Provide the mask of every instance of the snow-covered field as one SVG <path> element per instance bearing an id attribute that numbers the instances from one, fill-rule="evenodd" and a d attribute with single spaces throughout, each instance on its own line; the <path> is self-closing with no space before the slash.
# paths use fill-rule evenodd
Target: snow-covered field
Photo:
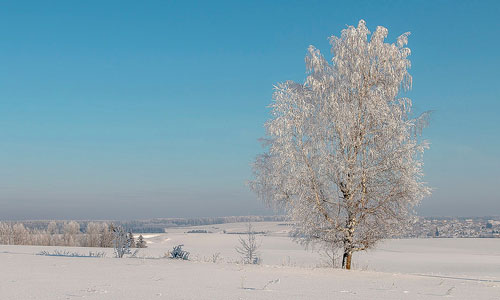
<path id="1" fill-rule="evenodd" d="M 170 229 L 164 234 L 144 234 L 148 244 L 148 249 L 141 249 L 137 258 L 113 258 L 112 249 L 52 247 L 42 246 L 0 246 L 0 299 L 228 299 L 438 299 L 444 297 L 458 299 L 500 299 L 500 239 L 424 239 L 390 240 L 381 243 L 376 250 L 354 256 L 354 271 L 326 268 L 322 257 L 318 253 L 305 250 L 287 237 L 288 227 L 275 223 L 254 223 L 254 230 L 270 232 L 265 236 L 258 237 L 262 244 L 260 251 L 263 261 L 262 265 L 244 265 L 237 263 L 239 258 L 234 248 L 238 245 L 238 235 L 226 233 L 245 231 L 245 223 Z M 36 254 L 42 251 L 51 251 L 57 250 L 86 254 L 90 251 L 103 251 L 107 252 L 106 258 L 42 256 Z M 191 261 L 177 261 L 160 258 L 176 244 L 184 244 L 184 248 L 191 253 Z M 204 229 L 210 233 L 185 233 L 194 229 Z M 214 253 L 220 253 L 217 263 L 211 262 Z"/>

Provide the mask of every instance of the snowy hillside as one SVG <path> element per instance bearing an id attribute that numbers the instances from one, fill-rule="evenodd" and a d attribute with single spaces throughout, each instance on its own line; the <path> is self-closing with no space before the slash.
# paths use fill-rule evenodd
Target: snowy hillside
<path id="1" fill-rule="evenodd" d="M 115 259 L 111 248 L 76 248 L 33 246 L 0 246 L 0 291 L 1 299 L 226 299 L 437 299 L 445 297 L 456 299 L 500 299 L 500 239 L 427 239 L 391 240 L 381 243 L 377 250 L 354 256 L 354 271 L 326 268 L 322 257 L 317 253 L 305 250 L 287 237 L 287 227 L 276 223 L 254 223 L 256 231 L 267 231 L 266 235 L 258 235 L 263 263 L 259 265 L 244 265 L 237 263 L 239 258 L 234 248 L 238 243 L 238 234 L 231 233 L 244 231 L 245 224 L 238 223 L 173 229 L 164 234 L 144 234 L 149 247 L 140 251 L 136 258 Z M 191 252 L 191 261 L 179 261 L 160 258 L 176 244 L 184 244 L 184 248 Z M 42 251 L 52 252 L 57 249 L 63 251 L 76 252 L 83 255 L 98 251 L 106 252 L 105 258 L 48 256 L 36 255 Z M 206 230 L 208 233 L 186 233 L 191 230 Z M 215 264 L 211 260 L 216 253 L 220 253 Z"/>

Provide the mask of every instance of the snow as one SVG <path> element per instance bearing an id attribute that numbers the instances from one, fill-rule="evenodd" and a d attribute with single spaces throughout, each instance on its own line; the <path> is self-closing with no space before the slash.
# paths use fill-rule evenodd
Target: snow
<path id="1" fill-rule="evenodd" d="M 354 256 L 354 270 L 350 271 L 320 267 L 321 259 L 317 253 L 305 250 L 286 236 L 287 226 L 264 222 L 253 224 L 256 231 L 269 231 L 267 236 L 258 236 L 262 241 L 261 253 L 263 260 L 263 265 L 244 265 L 236 263 L 238 256 L 234 249 L 238 244 L 238 235 L 222 233 L 244 231 L 246 224 L 241 223 L 170 229 L 164 234 L 145 235 L 149 248 L 140 250 L 138 258 L 113 258 L 113 249 L 33 246 L 0 246 L 0 299 L 191 299 L 438 299 L 442 298 L 465 299 L 500 299 L 500 239 L 415 239 L 389 240 L 381 243 L 376 250 Z M 37 256 L 41 250 L 52 251 L 56 249 L 86 254 L 90 251 L 106 251 L 106 258 Z M 191 252 L 192 261 L 179 261 L 160 258 L 176 244 L 184 244 L 184 249 Z M 209 258 L 216 252 L 221 253 L 222 260 L 217 263 L 209 262 Z M 193 229 L 205 229 L 211 233 L 185 233 Z"/>

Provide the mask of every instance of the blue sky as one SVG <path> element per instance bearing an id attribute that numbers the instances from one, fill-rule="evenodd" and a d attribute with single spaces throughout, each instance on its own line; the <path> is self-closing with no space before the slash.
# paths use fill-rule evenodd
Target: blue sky
<path id="1" fill-rule="evenodd" d="M 389 43 L 405 31 L 411 31 L 413 89 L 410 94 L 416 112 L 434 110 L 431 125 L 423 134 L 432 144 L 425 157 L 426 179 L 434 190 L 433 195 L 422 202 L 418 212 L 423 215 L 500 215 L 500 158 L 499 47 L 500 27 L 497 22 L 500 6 L 496 1 L 467 2 L 455 1 L 245 1 L 146 1 L 13 1 L 1 3 L 0 14 L 0 218 L 7 219 L 116 219 L 271 214 L 244 184 L 251 178 L 250 164 L 261 149 L 257 139 L 264 135 L 263 124 L 268 117 L 273 84 L 287 80 L 303 81 L 305 75 L 304 56 L 311 43 L 330 58 L 327 38 L 364 18 L 372 31 L 378 24 L 389 28 Z"/>

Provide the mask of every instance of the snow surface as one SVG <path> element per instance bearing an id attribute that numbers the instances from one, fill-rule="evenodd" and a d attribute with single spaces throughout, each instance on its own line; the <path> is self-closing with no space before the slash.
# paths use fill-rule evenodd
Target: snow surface
<path id="1" fill-rule="evenodd" d="M 0 246 L 0 299 L 197 299 L 438 299 L 442 298 L 465 299 L 500 299 L 500 239 L 406 239 L 384 241 L 376 250 L 362 254 L 356 254 L 353 258 L 355 270 L 349 271 L 322 267 L 322 259 L 318 253 L 305 250 L 287 237 L 288 227 L 274 223 L 252 223 L 256 231 L 269 231 L 266 236 L 257 236 L 262 242 L 261 252 L 264 264 L 258 266 L 237 264 L 238 256 L 234 249 L 238 244 L 238 234 L 223 234 L 223 232 L 244 232 L 246 223 L 239 223 L 170 229 L 164 234 L 143 234 L 148 243 L 149 248 L 140 250 L 137 258 L 114 258 L 112 249 L 33 246 Z M 106 258 L 40 256 L 36 254 L 43 250 L 51 252 L 55 249 L 83 254 L 99 251 L 107 252 Z M 192 261 L 177 261 L 160 258 L 176 244 L 184 244 L 184 248 L 191 253 Z M 205 229 L 211 233 L 185 233 L 193 229 Z M 220 260 L 216 263 L 211 262 L 213 253 L 220 253 Z"/>

